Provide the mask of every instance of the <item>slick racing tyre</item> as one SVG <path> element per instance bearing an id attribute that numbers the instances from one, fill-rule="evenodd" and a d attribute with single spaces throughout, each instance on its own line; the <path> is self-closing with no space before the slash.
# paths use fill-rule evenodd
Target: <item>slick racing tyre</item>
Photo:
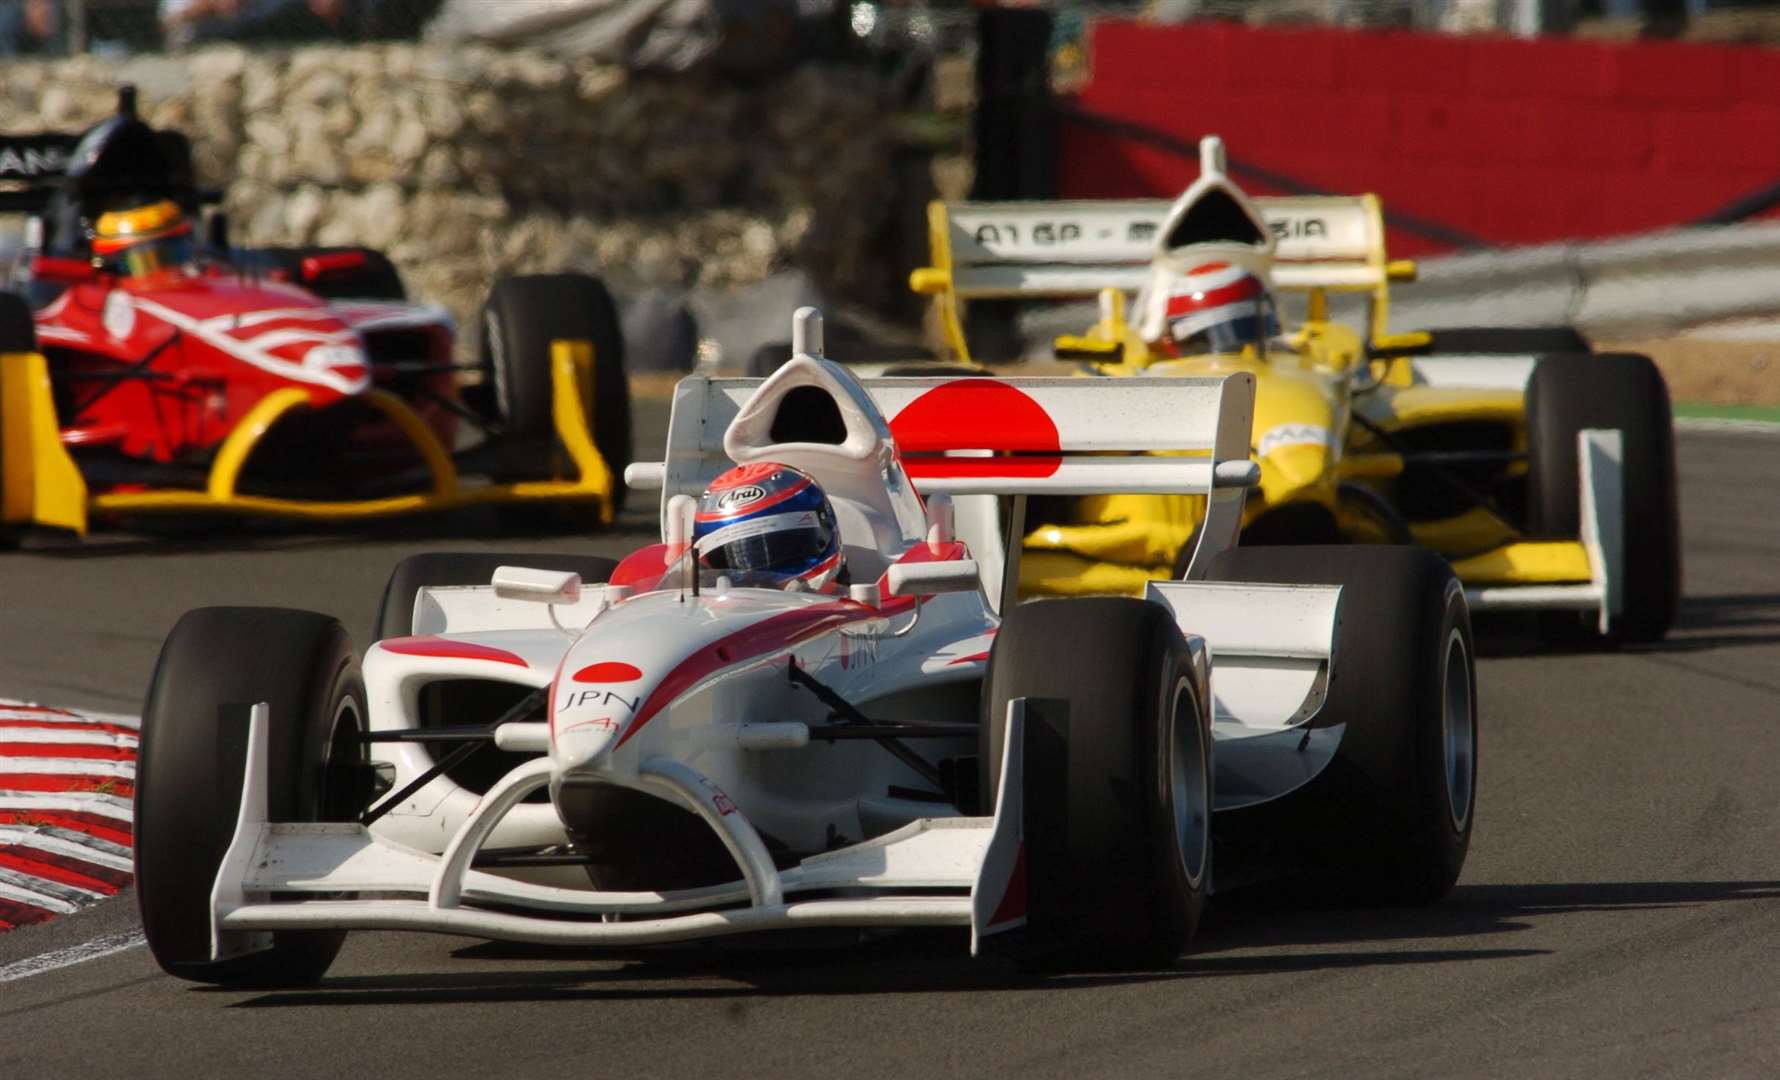
<path id="1" fill-rule="evenodd" d="M 612 472 L 614 509 L 621 509 L 626 491 L 622 473 L 631 460 L 631 411 L 624 362 L 624 342 L 616 307 L 602 281 L 578 272 L 507 277 L 497 282 L 483 308 L 480 341 L 481 384 L 465 400 L 500 427 L 499 445 L 503 470 L 516 480 L 561 475 L 567 464 L 555 437 L 550 352 L 553 340 L 590 341 L 594 351 L 593 385 L 582 390 L 595 445 Z M 550 517 L 550 508 L 510 506 L 503 515 L 522 525 Z"/>
<path id="2" fill-rule="evenodd" d="M 1501 327 L 1452 328 L 1429 330 L 1431 342 L 1426 351 L 1431 354 L 1462 354 L 1513 355 L 1559 353 L 1588 353 L 1592 346 L 1575 328 L 1561 326 L 1516 328 Z"/>
<path id="3" fill-rule="evenodd" d="M 432 552 L 408 556 L 397 564 L 386 585 L 374 627 L 373 642 L 412 634 L 415 599 L 420 589 L 430 587 L 489 585 L 495 570 L 505 565 L 578 573 L 584 584 L 606 583 L 618 563 L 604 557 L 563 554 L 460 552 Z"/>
<path id="4" fill-rule="evenodd" d="M 1672 411 L 1666 384 L 1650 358 L 1637 354 L 1545 356 L 1535 368 L 1526 395 L 1529 468 L 1527 499 L 1528 529 L 1533 535 L 1574 540 L 1580 535 L 1581 496 L 1577 436 L 1584 429 L 1618 429 L 1622 435 L 1623 564 L 1622 613 L 1610 624 L 1608 638 L 1627 641 L 1659 640 L 1672 625 L 1679 599 L 1681 576 L 1680 527 Z M 1589 637 L 1599 632 L 1596 617 L 1554 612 L 1544 623 L 1554 637 Z"/>
<path id="5" fill-rule="evenodd" d="M 1028 961 L 1041 968 L 1164 966 L 1185 950 L 1197 928 L 1211 875 L 1211 739 L 1209 719 L 1185 641 L 1166 608 L 1137 599 L 1109 597 L 1036 601 L 1014 608 L 1001 626 L 987 670 L 979 751 L 984 812 L 995 811 L 1009 700 L 1057 699 L 1066 713 L 1028 708 L 1024 771 Z"/>
<path id="6" fill-rule="evenodd" d="M 400 302 L 407 300 L 406 289 L 396 268 L 386 254 L 375 249 L 359 247 L 253 248 L 244 254 L 246 261 L 281 272 L 292 283 L 326 299 L 376 300 Z M 334 272 L 316 281 L 304 281 L 302 274 L 302 263 L 307 257 L 346 254 L 357 253 L 363 257 L 363 265 L 349 271 Z"/>
<path id="7" fill-rule="evenodd" d="M 299 823 L 355 820 L 370 797 L 370 775 L 359 738 L 367 716 L 364 683 L 347 635 L 338 622 L 320 614 L 276 608 L 217 607 L 192 610 L 177 623 L 163 645 L 143 708 L 135 797 L 135 877 L 144 931 L 155 960 L 169 973 L 195 981 L 227 985 L 292 985 L 315 981 L 327 970 L 343 940 L 343 932 L 276 931 L 269 949 L 217 962 L 211 959 L 210 895 L 234 831 L 245 773 L 250 705 L 269 704 L 267 805 L 270 821 Z"/>
<path id="8" fill-rule="evenodd" d="M 1209 581 L 1341 585 L 1340 615 L 1326 700 L 1312 720 L 1313 732 L 1339 738 L 1327 767 L 1300 788 L 1260 804 L 1219 812 L 1219 851 L 1261 852 L 1287 844 L 1294 863 L 1311 867 L 1306 879 L 1318 897 L 1378 904 L 1426 904 L 1451 890 L 1463 866 L 1474 822 L 1477 758 L 1477 732 L 1473 637 L 1462 587 L 1445 562 L 1424 548 L 1373 545 L 1234 548 L 1212 558 Z M 1239 883 L 1239 868 L 1220 863 L 1220 882 Z"/>

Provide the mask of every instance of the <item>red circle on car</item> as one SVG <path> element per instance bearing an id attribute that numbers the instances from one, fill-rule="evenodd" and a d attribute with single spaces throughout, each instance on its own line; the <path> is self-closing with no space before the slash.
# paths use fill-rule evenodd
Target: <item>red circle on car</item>
<path id="1" fill-rule="evenodd" d="M 633 681 L 642 678 L 642 673 L 640 669 L 630 664 L 622 662 L 598 662 L 583 668 L 572 675 L 574 681 L 585 683 L 612 683 Z"/>
<path id="2" fill-rule="evenodd" d="M 1060 467 L 1060 434 L 1054 421 L 1037 401 L 1015 387 L 992 378 L 962 378 L 936 386 L 909 403 L 888 424 L 910 475 L 918 480 L 923 477 L 996 476 L 1049 477 Z M 999 454 L 994 458 L 940 457 L 939 452 L 963 449 L 991 450 Z"/>

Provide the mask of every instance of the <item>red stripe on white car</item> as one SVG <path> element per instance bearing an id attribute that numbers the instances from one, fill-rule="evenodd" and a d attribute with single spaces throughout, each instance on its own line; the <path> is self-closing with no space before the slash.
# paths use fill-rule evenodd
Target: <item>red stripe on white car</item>
<path id="1" fill-rule="evenodd" d="M 131 882 L 132 871 L 132 807 L 139 724 L 132 717 L 92 716 L 47 707 L 0 703 L 0 931 L 45 921 L 117 893 Z"/>
<path id="2" fill-rule="evenodd" d="M 528 663 L 523 657 L 509 651 L 481 644 L 431 635 L 387 639 L 379 642 L 376 647 L 396 654 L 455 659 L 482 660 L 529 667 Z"/>
<path id="3" fill-rule="evenodd" d="M 730 666 L 791 649 L 797 645 L 854 622 L 880 617 L 883 610 L 848 601 L 834 601 L 791 610 L 770 616 L 694 652 L 667 674 L 638 709 L 634 719 L 615 745 L 621 746 L 665 707 L 710 676 Z"/>
<path id="4" fill-rule="evenodd" d="M 709 677 L 729 666 L 781 652 L 849 624 L 902 612 L 915 607 L 913 597 L 888 597 L 875 609 L 846 599 L 813 605 L 770 616 L 696 651 L 667 674 L 638 708 L 635 717 L 616 745 L 621 746 L 664 708 Z M 957 542 L 941 545 L 937 552 L 924 543 L 913 544 L 897 561 L 904 562 L 946 561 L 968 557 L 964 544 Z M 878 580 L 880 591 L 888 588 L 887 573 Z"/>

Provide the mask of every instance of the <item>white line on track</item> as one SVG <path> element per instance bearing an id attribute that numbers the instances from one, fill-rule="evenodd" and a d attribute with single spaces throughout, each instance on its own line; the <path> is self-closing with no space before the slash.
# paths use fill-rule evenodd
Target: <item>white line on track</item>
<path id="1" fill-rule="evenodd" d="M 120 735 L 103 732 L 48 728 L 20 729 L 0 728 L 0 744 L 39 745 L 92 745 L 134 748 L 138 745 L 139 737 L 134 735 Z"/>
<path id="2" fill-rule="evenodd" d="M 59 709 L 43 710 L 31 703 L 8 698 L 0 698 L 0 719 L 35 719 L 70 722 L 88 721 L 139 729 L 141 721 L 136 716 L 87 710 Z"/>
<path id="3" fill-rule="evenodd" d="M 0 825 L 0 847 L 11 846 L 21 847 L 81 860 L 111 869 L 129 872 L 134 868 L 128 853 L 121 855 L 105 848 L 119 849 L 121 845 L 107 844 L 102 849 L 93 843 L 84 843 L 53 835 L 37 828 L 17 828 Z"/>
<path id="4" fill-rule="evenodd" d="M 57 914 L 70 914 L 78 909 L 79 905 L 66 899 L 25 887 L 17 883 L 24 875 L 9 875 L 0 871 L 0 897 Z"/>
<path id="5" fill-rule="evenodd" d="M 104 776 L 133 779 L 135 772 L 135 761 L 114 761 L 92 758 L 5 757 L 0 759 L 6 771 L 11 774 L 40 775 Z"/>
<path id="6" fill-rule="evenodd" d="M 142 946 L 145 942 L 142 931 L 136 930 L 102 936 L 77 945 L 28 958 L 0 967 L 0 983 L 11 982 L 112 955 Z"/>
<path id="7" fill-rule="evenodd" d="M 1691 417 L 1677 417 L 1673 422 L 1677 430 L 1716 434 L 1732 434 L 1780 437 L 1780 423 L 1770 421 Z"/>
<path id="8" fill-rule="evenodd" d="M 52 811 L 92 813 L 127 823 L 131 821 L 133 814 L 132 801 L 128 798 L 95 792 L 40 793 L 0 790 L 0 808 L 15 811 Z"/>

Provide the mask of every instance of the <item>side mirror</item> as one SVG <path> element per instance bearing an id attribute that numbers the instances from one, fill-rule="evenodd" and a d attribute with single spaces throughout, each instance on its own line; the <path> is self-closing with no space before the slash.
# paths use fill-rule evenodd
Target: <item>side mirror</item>
<path id="1" fill-rule="evenodd" d="M 502 599 L 551 604 L 574 604 L 580 599 L 582 582 L 579 573 L 504 566 L 496 569 L 491 582 L 497 597 Z"/>
<path id="2" fill-rule="evenodd" d="M 1064 360 L 1083 360 L 1101 363 L 1116 363 L 1122 361 L 1124 354 L 1124 343 L 1110 340 L 1068 335 L 1056 338 L 1053 346 L 1055 359 Z"/>
<path id="3" fill-rule="evenodd" d="M 316 282 L 346 276 L 363 268 L 367 263 L 366 255 L 361 251 L 346 251 L 306 256 L 301 260 L 299 271 L 300 280 L 304 282 Z"/>
<path id="4" fill-rule="evenodd" d="M 33 278 L 53 283 L 70 284 L 98 280 L 104 272 L 90 260 L 72 257 L 38 255 L 31 258 L 30 269 Z"/>
<path id="5" fill-rule="evenodd" d="M 922 267 L 912 271 L 909 279 L 911 290 L 918 295 L 940 295 L 951 287 L 951 276 L 948 270 L 934 267 Z"/>
<path id="6" fill-rule="evenodd" d="M 1406 259 L 1390 260 L 1386 265 L 1385 270 L 1387 280 L 1393 282 L 1416 282 L 1419 273 L 1418 265 L 1414 260 Z"/>
<path id="7" fill-rule="evenodd" d="M 1375 356 L 1387 356 L 1407 354 L 1426 350 L 1432 343 L 1432 336 L 1424 331 L 1411 331 L 1401 333 L 1375 336 L 1370 345 L 1370 351 Z"/>
<path id="8" fill-rule="evenodd" d="M 923 596 L 949 592 L 964 592 L 977 591 L 981 586 L 979 566 L 974 559 L 937 562 L 899 563 L 891 566 L 886 573 L 889 594 L 893 596 Z"/>

